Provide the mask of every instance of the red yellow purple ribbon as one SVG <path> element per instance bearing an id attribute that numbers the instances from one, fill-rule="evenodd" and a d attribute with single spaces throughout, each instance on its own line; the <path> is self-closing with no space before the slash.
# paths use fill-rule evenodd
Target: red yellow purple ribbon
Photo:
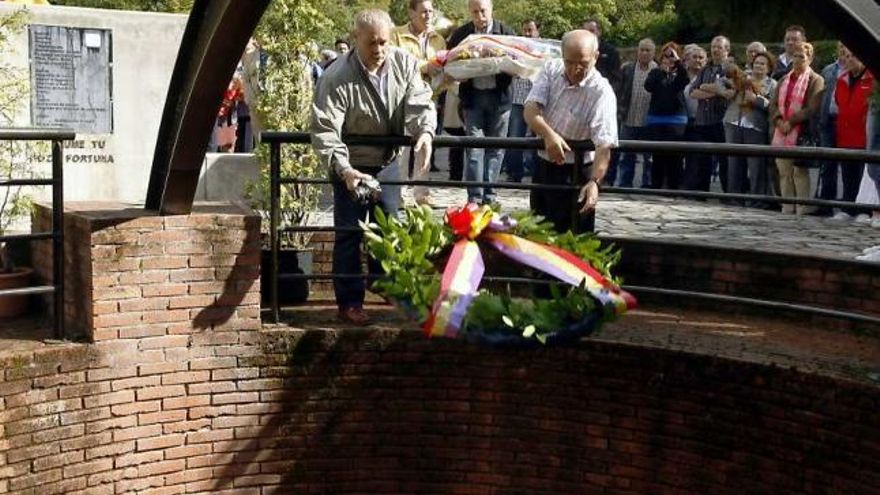
<path id="1" fill-rule="evenodd" d="M 479 207 L 473 203 L 461 208 L 450 208 L 446 214 L 446 221 L 458 238 L 442 275 L 440 293 L 423 328 L 427 335 L 453 338 L 457 336 L 468 308 L 476 294 L 485 269 L 484 263 L 476 239 L 479 237 L 513 260 L 541 271 L 573 286 L 584 284 L 585 288 L 607 309 L 619 315 L 636 306 L 635 298 L 612 283 L 586 262 L 569 252 L 556 247 L 535 242 L 505 232 L 516 223 L 507 217 L 500 217 L 487 206 Z"/>

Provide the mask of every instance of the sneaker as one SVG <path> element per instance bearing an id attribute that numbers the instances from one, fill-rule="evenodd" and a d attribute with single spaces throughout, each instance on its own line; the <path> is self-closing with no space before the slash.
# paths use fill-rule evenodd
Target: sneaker
<path id="1" fill-rule="evenodd" d="M 850 215 L 846 213 L 841 211 L 842 212 L 838 212 L 828 219 L 835 221 L 848 221 L 852 219 Z"/>
<path id="2" fill-rule="evenodd" d="M 339 308 L 338 318 L 342 321 L 357 326 L 365 326 L 370 325 L 371 321 L 367 313 L 361 308 L 353 307 Z"/>
<path id="3" fill-rule="evenodd" d="M 875 262 L 880 262 L 880 251 L 876 251 L 871 253 L 858 256 L 856 256 L 856 260 Z"/>
<path id="4" fill-rule="evenodd" d="M 864 213 L 861 213 L 856 216 L 854 220 L 855 223 L 863 223 L 867 224 L 871 223 L 872 219 L 873 218 L 869 215 Z"/>

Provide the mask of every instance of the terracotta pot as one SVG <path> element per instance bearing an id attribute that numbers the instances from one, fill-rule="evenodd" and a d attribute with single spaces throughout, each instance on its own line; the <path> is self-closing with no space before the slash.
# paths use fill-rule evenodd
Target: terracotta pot
<path id="1" fill-rule="evenodd" d="M 18 295 L 14 296 L 0 296 L 0 318 L 9 318 L 19 316 L 27 312 L 29 304 L 29 295 Z M 0 290 L 9 289 L 14 289 L 27 287 L 31 284 L 31 280 L 33 273 L 33 269 L 25 267 L 16 268 L 12 273 L 0 273 Z"/>

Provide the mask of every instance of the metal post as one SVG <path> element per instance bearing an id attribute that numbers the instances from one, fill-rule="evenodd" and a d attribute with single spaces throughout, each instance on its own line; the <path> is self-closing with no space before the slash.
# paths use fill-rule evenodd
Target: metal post
<path id="1" fill-rule="evenodd" d="M 572 172 L 572 184 L 576 186 L 580 186 L 582 181 L 581 174 L 581 170 L 584 164 L 585 156 L 584 150 L 581 146 L 577 146 L 574 150 L 574 164 Z M 579 212 L 580 209 L 578 199 L 579 191 L 577 190 L 573 192 L 572 201 L 572 212 L 571 231 L 576 234 L 581 232 L 581 216 Z"/>
<path id="2" fill-rule="evenodd" d="M 59 139 L 54 139 L 52 143 L 52 212 L 53 278 L 54 292 L 53 296 L 54 308 L 54 333 L 56 338 L 62 340 L 66 337 L 64 326 L 65 315 L 64 310 L 64 233 L 63 216 L 64 212 L 63 189 L 63 142 Z"/>
<path id="3" fill-rule="evenodd" d="M 280 213 L 280 152 L 281 142 L 273 141 L 270 146 L 270 227 L 271 261 L 270 285 L 271 308 L 272 320 L 276 323 L 280 321 L 280 314 L 278 292 L 279 255 L 280 241 L 278 233 L 278 229 Z"/>

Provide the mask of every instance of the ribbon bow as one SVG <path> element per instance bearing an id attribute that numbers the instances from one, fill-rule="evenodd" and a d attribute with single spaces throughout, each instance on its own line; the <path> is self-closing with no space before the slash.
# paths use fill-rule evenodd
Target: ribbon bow
<path id="1" fill-rule="evenodd" d="M 552 246 L 539 243 L 507 233 L 516 223 L 514 219 L 496 214 L 488 207 L 470 203 L 463 207 L 447 209 L 445 220 L 458 238 L 442 275 L 440 293 L 422 330 L 429 336 L 456 337 L 461 328 L 467 309 L 475 296 L 484 273 L 485 267 L 476 238 L 486 242 L 511 259 L 527 266 L 537 269 L 573 286 L 584 284 L 586 288 L 605 308 L 619 315 L 636 306 L 635 298 L 606 279 L 589 264 L 568 251 Z"/>

